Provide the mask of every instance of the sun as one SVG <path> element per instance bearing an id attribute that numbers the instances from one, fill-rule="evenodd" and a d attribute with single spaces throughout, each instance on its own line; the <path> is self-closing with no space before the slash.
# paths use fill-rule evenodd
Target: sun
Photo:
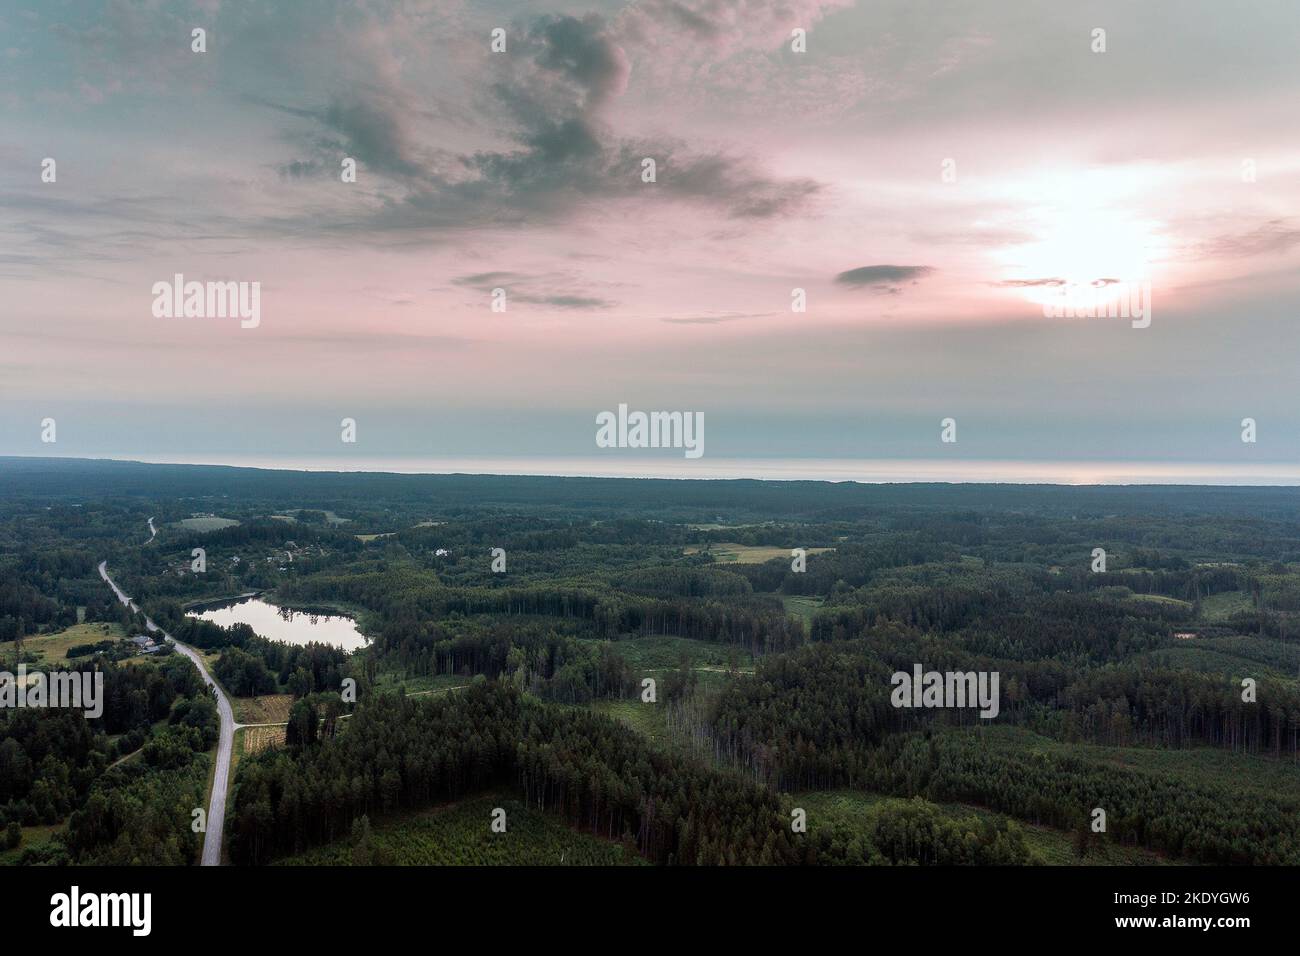
<path id="1" fill-rule="evenodd" d="M 1003 285 L 1014 288 L 1026 299 L 1040 305 L 1077 306 L 1089 301 L 1105 305 L 1109 296 L 1120 294 L 1125 284 L 1151 282 L 1153 267 L 1163 258 L 1167 246 L 1161 223 L 1144 214 L 1139 202 L 1140 190 L 1133 189 L 1132 176 L 1118 176 L 1110 171 L 1084 171 L 1071 176 L 1054 176 L 1026 189 L 1017 223 L 1028 236 L 1025 242 L 1006 245 L 996 253 L 1004 273 Z"/>

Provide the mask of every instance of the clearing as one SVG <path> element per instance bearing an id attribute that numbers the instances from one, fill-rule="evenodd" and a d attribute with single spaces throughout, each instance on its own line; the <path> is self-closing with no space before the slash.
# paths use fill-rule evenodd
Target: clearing
<path id="1" fill-rule="evenodd" d="M 242 724 L 287 723 L 293 700 L 292 694 L 274 694 L 240 698 L 231 697 L 232 706 L 235 722 Z"/>
<path id="2" fill-rule="evenodd" d="M 235 526 L 239 524 L 237 520 L 210 515 L 196 515 L 174 523 L 173 527 L 179 527 L 187 530 L 201 532 L 209 532 Z"/>
<path id="3" fill-rule="evenodd" d="M 759 564 L 775 558 L 791 559 L 791 547 L 763 546 L 750 545 L 728 542 L 716 542 L 684 548 L 683 554 L 709 553 L 719 562 L 751 564 Z M 816 554 L 836 550 L 829 547 L 806 548 L 807 554 Z"/>
<path id="4" fill-rule="evenodd" d="M 574 830 L 557 817 L 526 806 L 515 797 L 483 797 L 372 822 L 371 846 L 374 862 L 392 865 L 647 865 L 646 861 L 622 843 Z M 347 839 L 278 861 L 279 865 L 345 865 L 364 861 Z M 492 810 L 499 807 L 506 811 L 506 833 L 491 832 Z"/>
<path id="5" fill-rule="evenodd" d="M 107 640 L 119 640 L 128 637 L 127 633 L 119 624 L 104 622 L 90 622 L 71 626 L 63 631 L 51 634 L 26 636 L 23 645 L 24 652 L 34 654 L 37 663 L 51 666 L 68 664 L 67 652 L 72 646 L 97 643 Z M 2 642 L 0 646 L 0 657 L 11 660 L 14 649 L 14 642 Z M 90 657 L 72 659 L 85 661 Z"/>

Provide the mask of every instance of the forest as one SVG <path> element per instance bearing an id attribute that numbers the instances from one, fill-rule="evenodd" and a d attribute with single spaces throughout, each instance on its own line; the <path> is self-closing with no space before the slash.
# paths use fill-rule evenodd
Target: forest
<path id="1" fill-rule="evenodd" d="M 205 801 L 217 736 L 216 705 L 195 664 L 171 648 L 141 649 L 142 617 L 117 603 L 97 572 L 101 560 L 153 621 L 198 653 L 233 703 L 239 730 L 223 838 L 231 865 L 575 861 L 683 865 L 972 865 L 1121 862 L 1298 864 L 1300 848 L 1300 503 L 1289 489 L 937 485 L 315 474 L 115 462 L 3 459 L 0 463 L 0 669 L 91 669 L 105 674 L 106 710 L 94 720 L 72 711 L 0 710 L 0 861 L 13 864 L 195 864 L 202 837 L 189 824 Z M 900 708 L 891 704 L 891 674 L 913 669 L 999 675 L 1000 705 L 992 721 L 962 707 Z M 253 597 L 285 610 L 347 616 L 367 640 L 358 650 L 200 618 L 198 612 Z M 516 822 L 492 830 L 496 808 Z"/>

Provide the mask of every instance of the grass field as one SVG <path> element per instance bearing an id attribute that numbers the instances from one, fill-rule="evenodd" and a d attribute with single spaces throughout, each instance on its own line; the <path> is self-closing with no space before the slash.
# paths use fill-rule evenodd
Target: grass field
<path id="1" fill-rule="evenodd" d="M 1253 607 L 1253 602 L 1248 592 L 1244 591 L 1233 591 L 1210 595 L 1202 599 L 1201 606 L 1201 619 L 1210 622 L 1223 622 L 1228 620 L 1236 614 L 1250 611 Z"/>
<path id="2" fill-rule="evenodd" d="M 230 698 L 235 721 L 242 724 L 279 723 L 287 722 L 293 698 L 289 693 L 240 698 Z"/>
<path id="3" fill-rule="evenodd" d="M 620 843 L 571 829 L 559 819 L 527 807 L 516 799 L 505 797 L 480 797 L 448 806 L 407 814 L 372 824 L 372 845 L 377 862 L 395 865 L 638 865 L 646 862 Z M 354 850 L 349 840 L 344 840 L 279 861 L 279 865 L 347 865 L 354 862 Z M 491 832 L 492 810 L 498 806 L 506 811 L 506 833 Z"/>
<path id="4" fill-rule="evenodd" d="M 635 671 L 648 671 L 676 669 L 684 656 L 694 668 L 725 671 L 732 666 L 743 672 L 753 672 L 753 659 L 750 651 L 735 645 L 727 645 L 668 635 L 656 635 L 622 640 L 613 642 L 613 647 Z"/>
<path id="5" fill-rule="evenodd" d="M 69 648 L 77 645 L 97 643 L 106 640 L 119 640 L 128 636 L 126 631 L 117 623 L 94 622 L 74 625 L 58 633 L 43 635 L 32 635 L 25 638 L 23 646 L 24 653 L 35 654 L 38 663 L 46 665 L 65 665 L 69 662 L 66 653 Z M 14 642 L 2 642 L 0 646 L 0 658 L 12 661 L 14 654 Z"/>
<path id="6" fill-rule="evenodd" d="M 787 613 L 803 621 L 806 626 L 810 624 L 816 612 L 823 604 L 823 597 L 809 597 L 797 596 L 781 596 Z"/>
<path id="7" fill-rule="evenodd" d="M 379 690 L 395 690 L 402 686 L 408 694 L 419 694 L 446 690 L 467 685 L 470 681 L 467 677 L 446 674 L 440 675 L 402 676 L 394 671 L 381 671 L 376 677 L 375 688 Z"/>
<path id="8" fill-rule="evenodd" d="M 643 703 L 638 697 L 628 699 L 610 699 L 594 701 L 590 706 L 593 711 L 615 719 L 639 733 L 653 745 L 661 748 L 672 745 L 675 739 L 667 725 L 665 708 L 657 704 Z"/>
<path id="9" fill-rule="evenodd" d="M 1191 602 L 1163 595 L 1135 593 L 1131 595 L 1131 600 L 1153 603 L 1158 603 L 1189 608 L 1193 607 Z"/>
<path id="10" fill-rule="evenodd" d="M 762 563 L 775 558 L 791 559 L 791 548 L 783 547 L 747 545 L 736 543 L 722 543 L 716 542 L 705 545 L 691 546 L 684 549 L 684 554 L 696 554 L 708 551 L 719 562 L 755 564 Z M 806 548 L 807 554 L 816 554 L 834 550 L 832 547 Z"/>
<path id="11" fill-rule="evenodd" d="M 238 525 L 239 521 L 232 519 L 213 516 L 189 517 L 173 524 L 173 526 L 183 528 L 190 531 L 205 532 L 217 530 Z"/>
<path id="12" fill-rule="evenodd" d="M 1024 834 L 1026 843 L 1042 863 L 1054 865 L 1168 865 L 1172 862 L 1150 851 L 1103 842 L 1091 848 L 1085 858 L 1080 859 L 1075 851 L 1072 833 L 1014 821 Z M 809 833 L 814 832 L 819 821 L 840 823 L 864 834 L 874 829 L 877 817 L 881 810 L 891 806 L 900 807 L 912 802 L 911 798 L 890 797 L 862 791 L 835 790 L 831 791 L 798 793 L 792 797 L 793 805 L 807 810 Z M 936 804 L 945 816 L 957 820 L 967 819 L 978 825 L 988 818 L 998 822 L 1013 819 L 985 809 L 958 804 Z"/>
<path id="13" fill-rule="evenodd" d="M 625 725 L 643 737 L 653 748 L 699 759 L 720 768 L 730 768 L 729 762 L 715 751 L 710 737 L 693 735 L 691 728 L 698 728 L 707 722 L 707 716 L 715 706 L 723 685 L 701 681 L 692 695 L 675 703 L 668 703 L 661 699 L 658 703 L 643 703 L 639 695 L 631 698 L 597 700 L 586 706 L 594 712 L 605 715 Z"/>

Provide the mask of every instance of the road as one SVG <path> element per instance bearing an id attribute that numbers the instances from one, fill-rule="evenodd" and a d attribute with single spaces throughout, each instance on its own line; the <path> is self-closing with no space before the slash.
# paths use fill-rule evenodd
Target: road
<path id="1" fill-rule="evenodd" d="M 196 649 L 178 641 L 159 627 L 120 589 L 107 572 L 105 560 L 99 564 L 99 574 L 112 589 L 120 602 L 143 616 L 146 628 L 150 633 L 159 633 L 179 651 L 195 663 L 207 685 L 213 689 L 217 700 L 220 728 L 216 767 L 207 817 L 201 864 L 205 866 L 219 866 L 221 862 L 221 850 L 227 792 L 235 726 L 231 705 L 226 695 L 210 674 L 201 655 Z"/>

